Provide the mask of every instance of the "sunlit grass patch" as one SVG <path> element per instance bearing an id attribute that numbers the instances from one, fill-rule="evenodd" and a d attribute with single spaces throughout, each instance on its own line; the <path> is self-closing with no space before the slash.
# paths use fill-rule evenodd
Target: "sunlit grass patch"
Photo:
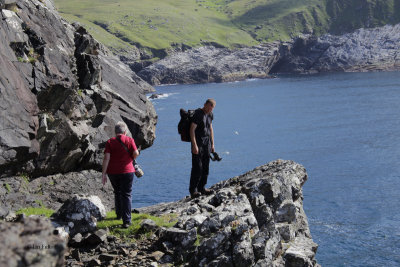
<path id="1" fill-rule="evenodd" d="M 172 227 L 176 222 L 176 214 L 170 214 L 158 217 L 147 214 L 138 214 L 132 213 L 132 223 L 130 227 L 126 229 L 122 228 L 122 220 L 117 220 L 116 216 L 115 211 L 110 211 L 104 220 L 97 222 L 97 228 L 102 229 L 108 228 L 111 234 L 123 238 L 138 238 L 140 234 L 147 234 L 145 233 L 139 233 L 141 227 L 140 224 L 144 219 L 150 219 L 154 221 L 158 226 L 163 227 Z"/>
<path id="2" fill-rule="evenodd" d="M 49 209 L 43 206 L 39 207 L 29 207 L 20 209 L 15 213 L 18 214 L 25 214 L 26 216 L 35 215 L 43 215 L 49 218 L 55 211 L 51 209 Z"/>

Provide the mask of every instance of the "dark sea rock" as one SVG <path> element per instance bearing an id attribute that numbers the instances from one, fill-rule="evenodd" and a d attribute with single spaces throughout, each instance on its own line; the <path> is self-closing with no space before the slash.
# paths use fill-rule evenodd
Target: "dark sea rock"
<path id="1" fill-rule="evenodd" d="M 0 251 L 0 266 L 14 267 L 27 266 L 64 266 L 64 255 L 67 249 L 66 241 L 53 233 L 54 229 L 50 222 L 47 218 L 39 217 L 29 217 L 17 222 L 0 222 L 0 239 L 2 240 L 2 244 Z"/>
<path id="2" fill-rule="evenodd" d="M 97 221 L 104 219 L 106 216 L 106 210 L 99 197 L 97 196 L 82 196 L 76 195 L 69 199 L 61 206 L 59 210 L 52 215 L 52 219 L 59 225 L 68 227 L 68 232 L 71 237 L 78 233 L 82 233 L 91 232 L 96 230 Z"/>
<path id="3" fill-rule="evenodd" d="M 258 46 L 234 49 L 220 48 L 209 46 L 192 49 L 182 52 L 175 53 L 141 70 L 138 75 L 151 84 L 155 85 L 164 84 L 182 84 L 220 82 L 227 82 L 247 79 L 250 78 L 266 78 L 271 68 L 278 58 L 279 43 L 271 43 Z"/>
<path id="4" fill-rule="evenodd" d="M 114 135 L 113 130 L 115 122 L 122 120 L 127 123 L 130 133 L 135 139 L 139 147 L 143 149 L 153 144 L 157 116 L 151 103 L 146 98 L 145 93 L 154 90 L 110 52 L 90 36 L 84 28 L 78 24 L 70 25 L 59 16 L 50 1 L 19 0 L 2 2 L 0 13 L 0 116 L 1 120 L 0 159 L 0 175 L 4 177 L 20 173 L 27 173 L 34 177 L 85 169 L 100 169 L 104 142 Z"/>

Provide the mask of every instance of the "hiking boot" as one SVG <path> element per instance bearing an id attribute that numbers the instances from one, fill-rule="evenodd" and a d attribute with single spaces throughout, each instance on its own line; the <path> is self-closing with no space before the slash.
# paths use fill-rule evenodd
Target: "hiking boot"
<path id="1" fill-rule="evenodd" d="M 131 225 L 131 223 L 124 223 L 122 226 L 122 228 L 126 229 L 130 227 Z"/>
<path id="2" fill-rule="evenodd" d="M 206 195 L 210 195 L 214 193 L 215 192 L 211 189 L 203 189 L 201 192 L 201 194 Z"/>
<path id="3" fill-rule="evenodd" d="M 197 192 L 193 192 L 195 193 L 191 193 L 191 197 L 192 199 L 197 198 L 201 196 L 201 193 Z"/>

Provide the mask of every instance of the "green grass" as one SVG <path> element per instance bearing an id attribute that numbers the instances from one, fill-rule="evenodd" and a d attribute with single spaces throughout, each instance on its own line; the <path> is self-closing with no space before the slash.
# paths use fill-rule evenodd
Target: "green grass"
<path id="1" fill-rule="evenodd" d="M 111 234 L 123 238 L 128 238 L 133 239 L 137 238 L 142 234 L 147 234 L 140 232 L 140 223 L 145 219 L 150 219 L 154 221 L 158 226 L 163 227 L 172 227 L 177 221 L 175 220 L 176 216 L 175 214 L 171 214 L 159 217 L 148 215 L 150 214 L 138 214 L 132 213 L 132 224 L 129 228 L 125 229 L 121 227 L 122 225 L 122 220 L 117 220 L 116 217 L 115 211 L 110 211 L 104 220 L 97 222 L 97 228 L 102 229 L 108 228 Z"/>
<path id="2" fill-rule="evenodd" d="M 8 183 L 4 183 L 3 186 L 7 191 L 9 194 L 11 191 L 11 187 Z"/>
<path id="3" fill-rule="evenodd" d="M 158 50 L 170 50 L 174 43 L 185 44 L 193 47 L 200 46 L 207 42 L 213 42 L 228 47 L 235 47 L 239 45 L 249 46 L 260 42 L 280 40 L 285 41 L 302 33 L 312 33 L 319 35 L 328 32 L 352 31 L 360 27 L 368 26 L 372 27 L 381 26 L 387 23 L 400 23 L 400 3 L 396 0 L 374 0 L 362 1 L 340 0 L 191 0 L 118 0 L 114 1 L 98 0 L 55 0 L 56 6 L 63 17 L 70 21 L 78 21 L 84 25 L 95 38 L 115 51 L 124 51 L 135 46 L 147 50 L 156 57 L 164 56 Z"/>
<path id="4" fill-rule="evenodd" d="M 162 49 L 169 48 L 174 43 L 182 43 L 192 46 L 198 45 L 202 42 L 215 42 L 221 45 L 232 47 L 239 44 L 252 45 L 256 43 L 250 34 L 234 25 L 226 13 L 212 8 L 207 8 L 207 5 L 200 5 L 194 0 L 148 0 L 144 1 L 132 0 L 120 0 L 116 2 L 109 1 L 79 0 L 55 0 L 56 5 L 60 13 L 69 21 L 77 20 L 89 27 L 89 31 L 93 33 L 96 39 L 107 44 L 113 39 L 113 45 L 119 42 L 113 36 L 117 37 L 126 44 L 134 44 L 152 49 Z M 102 35 L 105 31 L 113 35 L 100 36 L 92 30 L 94 29 Z M 214 1 L 206 1 L 211 3 Z"/>
<path id="5" fill-rule="evenodd" d="M 55 211 L 51 209 L 49 209 L 41 205 L 41 207 L 31 207 L 23 208 L 17 211 L 16 214 L 25 214 L 26 216 L 35 215 L 43 215 L 49 218 Z"/>

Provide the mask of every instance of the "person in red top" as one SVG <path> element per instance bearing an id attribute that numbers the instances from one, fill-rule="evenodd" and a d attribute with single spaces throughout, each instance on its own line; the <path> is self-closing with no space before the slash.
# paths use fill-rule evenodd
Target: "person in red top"
<path id="1" fill-rule="evenodd" d="M 131 218 L 132 186 L 135 169 L 132 163 L 133 161 L 139 154 L 137 147 L 133 138 L 126 136 L 127 126 L 124 122 L 118 122 L 115 126 L 115 131 L 116 137 L 109 139 L 106 143 L 102 168 L 102 180 L 103 186 L 107 181 L 107 176 L 108 176 L 113 187 L 115 199 L 115 208 L 117 219 L 123 219 L 123 228 L 128 228 L 131 223 Z"/>

